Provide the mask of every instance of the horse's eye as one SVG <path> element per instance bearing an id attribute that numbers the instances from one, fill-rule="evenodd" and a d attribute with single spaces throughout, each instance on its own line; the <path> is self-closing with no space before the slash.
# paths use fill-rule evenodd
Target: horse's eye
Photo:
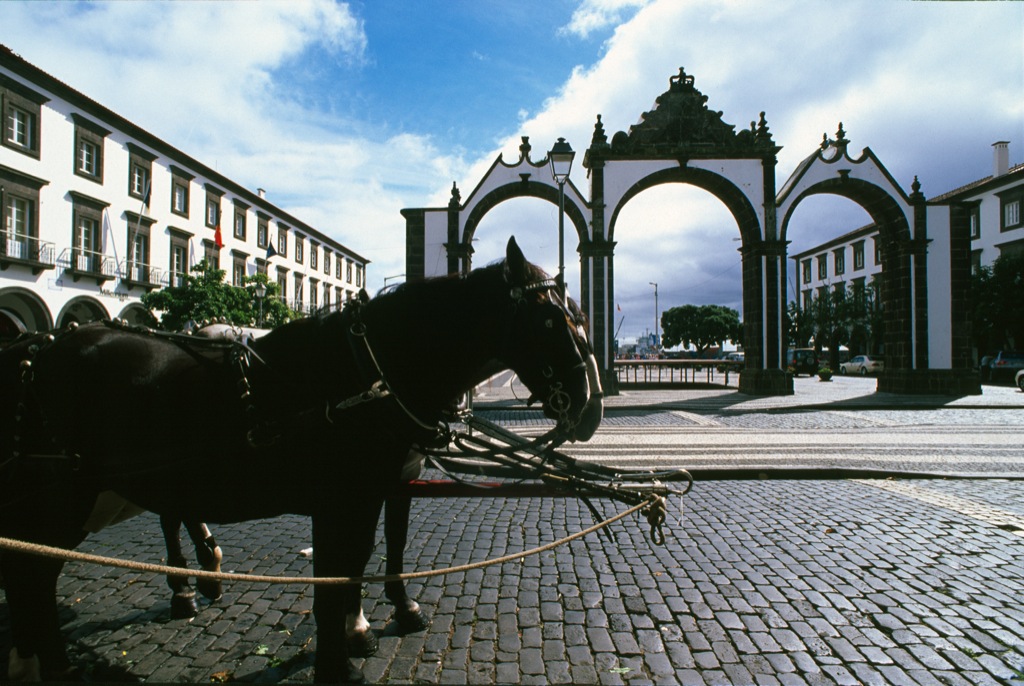
<path id="1" fill-rule="evenodd" d="M 549 329 L 553 329 L 553 320 L 549 319 L 548 319 L 546 320 L 545 321 L 545 327 Z"/>

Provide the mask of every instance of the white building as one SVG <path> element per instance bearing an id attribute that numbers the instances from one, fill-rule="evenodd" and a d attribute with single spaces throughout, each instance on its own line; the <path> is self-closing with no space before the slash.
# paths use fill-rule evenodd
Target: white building
<path id="1" fill-rule="evenodd" d="M 246 276 L 262 271 L 279 284 L 290 306 L 302 312 L 339 304 L 356 295 L 365 282 L 368 260 L 269 202 L 262 190 L 250 191 L 44 72 L 0 45 L 0 105 L 4 122 L 0 139 L 0 200 L 4 219 L 0 231 L 0 340 L 24 330 L 44 330 L 104 318 L 122 318 L 135 323 L 152 324 L 154 318 L 139 301 L 144 292 L 179 283 L 192 266 L 205 259 L 227 272 L 227 282 L 240 286 Z"/>
<path id="2" fill-rule="evenodd" d="M 1024 164 L 1009 165 L 1008 141 L 993 143 L 993 174 L 928 200 L 929 204 L 961 205 L 968 214 L 970 224 L 972 269 L 991 265 L 1000 255 L 1024 252 L 1024 221 L 1021 214 L 1021 206 L 1024 202 Z M 794 262 L 795 300 L 801 309 L 809 308 L 812 300 L 829 289 L 846 286 L 873 289 L 876 295 L 881 283 L 876 279 L 882 272 L 880 236 L 877 226 L 871 224 L 790 256 Z"/>

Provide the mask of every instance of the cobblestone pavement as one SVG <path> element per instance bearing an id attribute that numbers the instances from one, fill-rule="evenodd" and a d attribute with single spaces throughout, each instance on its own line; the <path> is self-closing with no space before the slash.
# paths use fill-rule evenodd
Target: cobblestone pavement
<path id="1" fill-rule="evenodd" d="M 368 680 L 391 683 L 922 684 L 1024 684 L 1024 480 L 1024 450 L 1020 446 L 1021 395 L 987 393 L 955 407 L 901 406 L 881 401 L 872 409 L 848 409 L 847 400 L 723 400 L 720 393 L 697 402 L 680 394 L 636 394 L 629 403 L 609 398 L 607 419 L 594 444 L 570 447 L 589 459 L 617 462 L 634 453 L 653 464 L 775 466 L 807 463 L 990 473 L 985 480 L 699 481 L 681 503 L 673 500 L 666 546 L 649 544 L 645 523 L 631 519 L 612 526 L 611 541 L 597 533 L 553 551 L 495 567 L 418 581 L 409 590 L 433 620 L 428 630 L 399 637 L 379 584 L 367 587 L 363 608 L 381 637 L 379 653 L 361 662 Z M 204 683 L 225 679 L 271 683 L 311 681 L 315 638 L 309 589 L 234 582 L 192 621 L 169 620 L 169 591 L 161 578 L 71 563 L 60 583 L 61 617 L 71 652 L 95 680 Z M 407 557 L 409 569 L 426 570 L 524 551 L 589 526 L 594 520 L 582 503 L 571 499 L 452 498 L 415 501 Z M 302 517 L 281 518 L 215 528 L 228 571 L 309 575 L 312 564 L 299 552 L 309 545 L 309 523 Z M 159 562 L 165 555 L 156 517 L 145 515 L 89 538 L 82 550 Z M 502 399 L 478 405 L 478 410 L 528 433 L 544 422 L 525 411 L 508 409 Z M 0 593 L 0 661 L 5 661 L 9 643 L 6 608 Z M 383 572 L 383 546 L 379 544 L 367 573 Z M 599 500 L 597 506 L 608 514 L 621 507 Z M 847 385 L 845 395 L 860 398 L 863 388 Z"/>

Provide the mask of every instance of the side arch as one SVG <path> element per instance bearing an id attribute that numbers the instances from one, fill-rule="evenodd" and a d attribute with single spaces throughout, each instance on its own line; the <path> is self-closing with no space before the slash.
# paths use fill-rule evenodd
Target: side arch
<path id="1" fill-rule="evenodd" d="M 491 190 L 476 203 L 466 218 L 462 240 L 463 246 L 471 246 L 478 225 L 489 211 L 503 202 L 516 198 L 536 198 L 550 202 L 557 207 L 559 202 L 559 193 L 557 188 L 547 184 L 527 180 L 523 182 L 506 184 Z M 579 243 L 583 243 L 588 235 L 587 218 L 583 210 L 578 206 L 573 197 L 576 193 L 571 193 L 567 191 L 564 196 L 566 217 L 575 229 Z"/>
<path id="2" fill-rule="evenodd" d="M 94 298 L 87 296 L 80 296 L 69 301 L 61 310 L 57 318 L 57 328 L 62 328 L 74 322 L 79 324 L 111 318 L 105 307 Z"/>
<path id="3" fill-rule="evenodd" d="M 820 181 L 805 188 L 787 206 L 780 222 L 780 234 L 785 241 L 790 220 L 796 209 L 805 198 L 815 195 L 829 194 L 844 197 L 860 205 L 869 215 L 879 230 L 882 256 L 881 293 L 885 324 L 885 348 L 886 366 L 879 383 L 879 390 L 888 390 L 889 381 L 910 370 L 928 368 L 928 345 L 926 272 L 927 242 L 924 224 L 911 226 L 911 219 L 889 191 L 869 181 L 841 176 Z"/>
<path id="4" fill-rule="evenodd" d="M 140 303 L 131 303 L 121 310 L 117 318 L 126 320 L 129 324 L 155 328 L 159 325 L 156 318 L 150 310 Z"/>

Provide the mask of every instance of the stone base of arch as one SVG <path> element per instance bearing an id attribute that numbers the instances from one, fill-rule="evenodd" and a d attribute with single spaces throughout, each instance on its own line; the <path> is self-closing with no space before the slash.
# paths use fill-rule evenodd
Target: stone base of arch
<path id="1" fill-rule="evenodd" d="M 932 395 L 953 396 L 978 395 L 982 393 L 979 373 L 972 369 L 953 370 L 947 369 L 927 369 L 923 370 L 894 370 L 883 372 L 878 378 L 877 391 L 902 394 Z"/>
<path id="2" fill-rule="evenodd" d="M 740 372 L 739 391 L 748 395 L 769 396 L 794 395 L 794 391 L 792 375 L 780 369 L 745 369 Z"/>

